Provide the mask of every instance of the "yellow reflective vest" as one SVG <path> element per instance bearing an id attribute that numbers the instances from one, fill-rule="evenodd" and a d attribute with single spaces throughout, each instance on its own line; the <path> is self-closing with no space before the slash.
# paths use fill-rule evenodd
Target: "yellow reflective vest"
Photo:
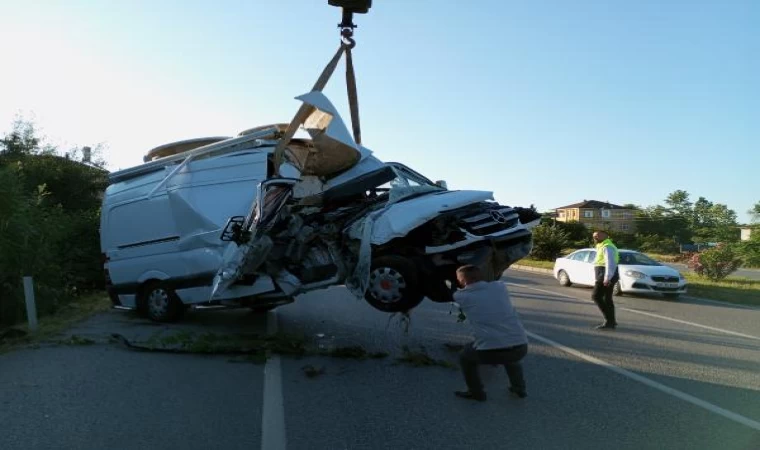
<path id="1" fill-rule="evenodd" d="M 612 249 L 615 259 L 615 263 L 618 264 L 620 259 L 619 253 L 617 248 L 609 238 L 596 245 L 596 257 L 594 261 L 594 266 L 605 266 L 605 247 L 609 247 Z"/>

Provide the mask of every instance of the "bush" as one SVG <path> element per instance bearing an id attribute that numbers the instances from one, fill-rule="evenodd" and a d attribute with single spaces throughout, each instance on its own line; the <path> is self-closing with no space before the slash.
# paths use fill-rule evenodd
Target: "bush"
<path id="1" fill-rule="evenodd" d="M 0 155 L 0 325 L 11 325 L 26 319 L 22 281 L 23 276 L 32 276 L 34 280 L 38 314 L 41 316 L 54 313 L 58 307 L 71 300 L 78 294 L 101 288 L 103 284 L 99 244 L 99 209 L 94 209 L 103 176 L 93 176 L 92 168 L 58 158 L 59 170 L 55 170 L 54 161 L 35 155 L 17 155 L 12 160 L 5 155 Z M 47 183 L 33 184 L 44 180 L 58 186 L 58 196 L 50 192 Z M 45 177 L 39 175 L 44 167 Z"/>
<path id="2" fill-rule="evenodd" d="M 609 234 L 610 238 L 618 248 L 621 248 L 637 250 L 639 247 L 639 240 L 636 235 L 629 233 L 614 233 L 610 232 Z"/>
<path id="3" fill-rule="evenodd" d="M 735 244 L 735 249 L 741 258 L 745 267 L 760 267 L 760 239 L 756 240 L 751 240 Z"/>
<path id="4" fill-rule="evenodd" d="M 722 280 L 735 271 L 741 266 L 742 262 L 731 245 L 720 245 L 718 246 L 694 255 L 688 265 L 696 273 L 700 276 L 716 281 Z"/>
<path id="5" fill-rule="evenodd" d="M 570 242 L 568 238 L 568 233 L 561 228 L 546 224 L 537 226 L 533 230 L 533 248 L 531 254 L 533 258 L 541 260 L 553 260 L 560 256 L 565 248 L 569 246 Z"/>
<path id="6" fill-rule="evenodd" d="M 591 232 L 585 225 L 579 222 L 574 221 L 570 222 L 557 222 L 556 226 L 565 232 L 569 241 L 568 247 L 579 248 L 587 247 L 592 245 Z"/>
<path id="7" fill-rule="evenodd" d="M 675 254 L 679 253 L 680 249 L 679 245 L 674 242 L 673 239 L 664 237 L 657 235 L 638 235 L 639 250 L 645 253 L 666 254 Z"/>

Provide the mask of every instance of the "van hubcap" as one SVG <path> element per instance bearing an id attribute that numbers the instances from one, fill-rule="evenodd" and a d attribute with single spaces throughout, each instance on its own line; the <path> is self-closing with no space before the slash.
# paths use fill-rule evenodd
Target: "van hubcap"
<path id="1" fill-rule="evenodd" d="M 168 292 L 164 289 L 156 289 L 151 291 L 150 295 L 148 297 L 148 305 L 150 312 L 151 316 L 156 317 L 163 316 L 167 312 L 170 299 Z"/>
<path id="2" fill-rule="evenodd" d="M 370 275 L 370 281 L 369 290 L 372 296 L 379 301 L 385 303 L 394 303 L 400 301 L 402 298 L 401 290 L 407 287 L 406 282 L 402 274 L 394 269 L 386 267 L 380 267 L 373 270 Z"/>

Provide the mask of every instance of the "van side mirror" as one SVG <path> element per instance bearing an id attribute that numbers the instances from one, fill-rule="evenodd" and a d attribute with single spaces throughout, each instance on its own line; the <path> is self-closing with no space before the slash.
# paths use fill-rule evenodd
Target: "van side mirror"
<path id="1" fill-rule="evenodd" d="M 445 180 L 437 180 L 435 183 L 435 185 L 440 187 L 444 189 L 448 189 L 447 186 L 447 184 Z"/>

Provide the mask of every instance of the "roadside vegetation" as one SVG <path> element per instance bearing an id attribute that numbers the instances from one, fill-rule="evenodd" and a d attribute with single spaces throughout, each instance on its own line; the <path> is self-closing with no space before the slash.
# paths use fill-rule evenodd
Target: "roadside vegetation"
<path id="1" fill-rule="evenodd" d="M 689 200 L 689 194 L 684 191 L 675 191 L 666 198 L 666 206 L 640 208 L 630 204 L 625 206 L 639 211 L 635 220 L 636 234 L 630 234 L 612 231 L 609 222 L 600 228 L 608 232 L 619 248 L 638 250 L 663 263 L 680 263 L 688 266 L 690 270 L 686 275 L 689 283 L 689 295 L 744 304 L 760 305 L 760 281 L 731 276 L 740 267 L 760 267 L 760 222 L 755 226 L 749 240 L 740 241 L 735 212 L 720 204 L 714 204 L 702 197 L 692 204 Z M 518 265 L 544 269 L 553 269 L 555 259 L 568 254 L 577 249 L 592 246 L 590 229 L 578 222 L 563 222 L 547 219 L 534 230 L 534 247 L 529 257 L 519 261 Z M 760 201 L 748 212 L 755 222 L 760 221 Z M 710 243 L 697 251 L 676 242 L 687 244 Z"/>
<path id="2" fill-rule="evenodd" d="M 52 340 L 59 334 L 78 322 L 94 314 L 109 310 L 111 301 L 102 293 L 85 294 L 72 299 L 57 309 L 56 314 L 49 314 L 40 318 L 38 322 L 38 329 L 36 333 L 30 334 L 25 325 L 18 324 L 13 327 L 7 327 L 0 329 L 0 354 L 20 347 L 33 346 Z"/>
<path id="3" fill-rule="evenodd" d="M 78 148 L 65 152 L 44 143 L 31 123 L 17 120 L 10 131 L 0 139 L 0 336 L 9 335 L 3 330 L 27 322 L 22 279 L 26 276 L 33 276 L 38 316 L 41 325 L 52 330 L 62 323 L 101 308 L 103 278 L 99 241 L 99 212 L 101 195 L 107 184 L 107 171 L 103 169 L 104 162 L 99 159 L 100 146 L 89 149 L 89 162 L 84 162 L 87 150 Z M 45 318 L 56 316 L 54 322 Z"/>

